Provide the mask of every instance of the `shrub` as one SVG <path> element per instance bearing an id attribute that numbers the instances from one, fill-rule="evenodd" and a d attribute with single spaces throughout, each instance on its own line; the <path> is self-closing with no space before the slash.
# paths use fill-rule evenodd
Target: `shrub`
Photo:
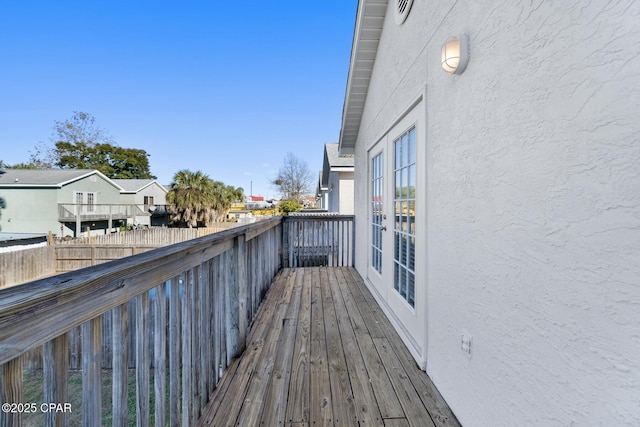
<path id="1" fill-rule="evenodd" d="M 302 207 L 299 203 L 294 200 L 285 200 L 280 203 L 278 207 L 279 212 L 285 215 L 286 215 L 292 212 L 298 211 L 303 208 Z"/>

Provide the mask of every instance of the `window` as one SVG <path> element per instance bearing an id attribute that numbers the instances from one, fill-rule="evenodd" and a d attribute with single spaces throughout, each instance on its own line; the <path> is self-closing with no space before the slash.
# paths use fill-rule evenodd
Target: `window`
<path id="1" fill-rule="evenodd" d="M 144 202 L 145 210 L 148 210 L 150 206 L 152 206 L 154 203 L 154 197 L 152 196 L 144 196 Z"/>
<path id="2" fill-rule="evenodd" d="M 416 159 L 415 126 L 394 141 L 394 197 L 393 201 L 394 211 L 394 288 L 413 308 L 415 304 L 415 239 L 416 175 Z"/>
<path id="3" fill-rule="evenodd" d="M 96 192 L 75 192 L 75 204 L 79 206 L 77 212 L 88 213 L 92 213 L 96 211 Z"/>

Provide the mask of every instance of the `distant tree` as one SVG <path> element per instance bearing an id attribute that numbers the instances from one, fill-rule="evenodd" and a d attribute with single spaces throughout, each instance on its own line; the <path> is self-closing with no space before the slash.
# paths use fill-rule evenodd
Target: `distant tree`
<path id="1" fill-rule="evenodd" d="M 38 168 L 48 168 L 57 167 L 63 169 L 96 169 L 111 178 L 126 179 L 142 179 L 155 178 L 150 171 L 148 156 L 145 150 L 130 148 L 124 148 L 117 145 L 106 131 L 95 124 L 95 117 L 88 113 L 75 111 L 72 117 L 65 121 L 56 121 L 53 134 L 51 138 L 54 143 L 53 149 L 40 142 L 31 155 L 29 165 Z"/>
<path id="2" fill-rule="evenodd" d="M 283 162 L 283 164 L 280 168 L 276 177 L 272 182 L 278 189 L 281 195 L 283 200 L 294 200 L 300 203 L 305 195 L 309 193 L 309 190 L 313 177 L 306 162 L 302 161 L 291 153 L 288 153 Z"/>
<path id="3" fill-rule="evenodd" d="M 201 225 L 208 226 L 215 221 L 223 221 L 233 202 L 243 197 L 243 190 L 223 183 L 219 181 L 214 181 L 201 171 L 193 172 L 185 169 L 179 171 L 174 175 L 170 190 L 167 195 L 167 201 L 173 214 L 171 220 L 174 225 L 192 228 Z"/>
<path id="4" fill-rule="evenodd" d="M 129 148 L 125 148 L 106 143 L 95 144 L 91 146 L 81 142 L 76 144 L 72 144 L 64 141 L 60 141 L 55 144 L 58 158 L 56 166 L 62 169 L 94 169 L 98 170 L 110 178 L 123 179 L 143 179 L 156 178 L 150 173 L 148 155 L 145 150 Z"/>
<path id="5" fill-rule="evenodd" d="M 170 190 L 167 194 L 166 199 L 173 213 L 171 221 L 174 225 L 183 226 L 190 228 L 197 227 L 199 222 L 209 223 L 211 211 L 211 207 L 213 200 L 213 181 L 205 174 L 199 171 L 194 172 L 185 169 L 179 171 L 174 175 Z"/>

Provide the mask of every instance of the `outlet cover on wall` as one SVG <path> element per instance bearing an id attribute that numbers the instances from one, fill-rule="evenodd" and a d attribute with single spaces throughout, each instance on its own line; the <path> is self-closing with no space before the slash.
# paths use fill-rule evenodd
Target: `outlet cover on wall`
<path id="1" fill-rule="evenodd" d="M 471 356 L 471 351 L 472 339 L 471 335 L 466 332 L 462 332 L 461 344 L 461 348 L 464 353 L 468 356 Z"/>

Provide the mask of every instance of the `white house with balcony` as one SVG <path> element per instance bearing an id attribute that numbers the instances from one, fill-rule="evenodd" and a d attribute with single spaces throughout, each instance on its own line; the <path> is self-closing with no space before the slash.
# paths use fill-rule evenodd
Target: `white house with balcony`
<path id="1" fill-rule="evenodd" d="M 5 174 L 0 175 L 0 195 L 6 201 L 6 207 L 0 210 L 0 231 L 14 233 L 50 233 L 59 237 L 84 235 L 90 230 L 93 234 L 102 234 L 115 231 L 121 226 L 137 224 L 142 225 L 150 225 L 153 218 L 150 208 L 156 204 L 164 206 L 167 189 L 153 180 L 112 180 L 96 170 L 45 170 L 7 169 Z"/>
<path id="2" fill-rule="evenodd" d="M 324 145 L 323 162 L 323 168 L 319 175 L 319 179 L 316 191 L 316 199 L 319 207 L 327 211 L 351 216 L 354 212 L 354 159 L 352 155 L 341 156 L 338 151 L 338 143 L 329 143 Z"/>
<path id="3" fill-rule="evenodd" d="M 640 3 L 631 0 L 616 2 L 446 2 L 359 0 L 339 143 L 340 155 L 355 154 L 356 267 L 413 354 L 415 361 L 425 369 L 463 426 L 560 425 L 640 425 L 640 120 Z"/>

